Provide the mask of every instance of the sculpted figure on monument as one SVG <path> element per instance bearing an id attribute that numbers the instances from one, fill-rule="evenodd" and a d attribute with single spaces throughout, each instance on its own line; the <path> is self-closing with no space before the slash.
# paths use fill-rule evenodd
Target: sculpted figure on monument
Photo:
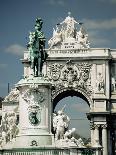
<path id="1" fill-rule="evenodd" d="M 18 101 L 19 97 L 19 90 L 17 88 L 13 88 L 9 94 L 9 95 L 5 97 L 4 101 L 6 102 L 11 101 Z"/>
<path id="2" fill-rule="evenodd" d="M 53 119 L 53 126 L 54 130 L 56 133 L 56 140 L 63 139 L 64 139 L 64 135 L 66 131 L 68 128 L 70 119 L 69 118 L 65 113 L 64 115 L 63 109 L 61 110 L 59 110 L 57 114 L 54 114 Z"/>
<path id="3" fill-rule="evenodd" d="M 72 129 L 65 132 L 64 137 L 64 138 L 66 141 L 72 138 L 74 133 L 75 133 L 76 129 L 74 128 L 72 128 Z"/>
<path id="4" fill-rule="evenodd" d="M 56 25 L 56 29 L 57 30 L 53 29 L 53 36 L 48 42 L 49 47 L 54 49 L 71 49 L 78 48 L 76 49 L 90 48 L 90 43 L 88 39 L 88 35 L 85 30 L 82 26 L 83 23 L 80 23 L 77 21 L 72 17 L 71 18 L 71 13 L 69 12 L 67 17 L 61 22 Z M 77 23 L 80 28 L 79 32 L 78 30 Z"/>
<path id="5" fill-rule="evenodd" d="M 17 135 L 19 131 L 18 127 L 16 123 L 17 120 L 15 112 L 10 112 L 8 113 L 9 114 L 5 113 L 3 118 L 2 119 L 1 129 L 2 131 L 2 145 L 3 145 L 9 142 L 10 141 L 12 141 L 12 139 L 16 138 L 16 134 Z"/>
<path id="6" fill-rule="evenodd" d="M 7 133 L 9 137 L 10 142 L 13 138 L 16 138 L 16 134 L 17 135 L 19 130 L 18 129 L 18 128 L 16 124 L 16 116 L 14 112 L 12 112 L 8 114 L 8 132 Z"/>
<path id="7" fill-rule="evenodd" d="M 116 91 L 116 81 L 115 77 L 112 76 L 111 81 L 111 85 L 112 91 Z"/>
<path id="8" fill-rule="evenodd" d="M 77 129 L 73 128 L 69 130 L 68 131 L 70 119 L 64 112 L 64 110 L 63 112 L 65 105 L 62 109 L 57 112 L 53 113 L 53 127 L 55 134 L 55 138 L 57 145 L 62 146 L 60 145 L 68 146 L 66 145 L 71 146 L 75 146 L 75 145 L 79 147 L 84 147 L 84 144 L 82 139 L 81 138 L 77 139 L 75 137 L 76 130 Z"/>
<path id="9" fill-rule="evenodd" d="M 102 74 L 103 73 L 98 73 L 97 81 L 96 82 L 98 91 L 103 91 L 104 89 L 104 80 Z"/>
<path id="10" fill-rule="evenodd" d="M 46 60 L 47 56 L 48 56 L 45 50 L 45 37 L 42 31 L 41 32 L 43 22 L 41 18 L 37 18 L 36 21 L 35 28 L 35 32 L 31 32 L 29 38 L 30 39 L 28 45 L 29 52 L 31 64 L 31 69 L 32 67 L 34 76 L 39 76 L 37 75 L 41 76 L 42 74 L 42 70 L 43 64 Z"/>
<path id="11" fill-rule="evenodd" d="M 48 45 L 50 46 L 51 49 L 53 46 L 60 44 L 58 43 L 61 43 L 62 39 L 62 32 L 59 30 L 57 25 L 56 24 L 56 29 L 57 30 L 53 29 L 53 37 L 48 41 Z"/>
<path id="12" fill-rule="evenodd" d="M 69 17 L 65 17 L 67 18 L 62 22 L 61 21 L 60 25 L 64 24 L 65 25 L 64 34 L 65 39 L 68 38 L 74 38 L 75 27 L 75 23 L 76 25 L 77 23 L 74 19 L 73 17 L 70 17 L 71 13 L 69 11 L 68 16 Z"/>
<path id="13" fill-rule="evenodd" d="M 76 38 L 78 42 L 81 46 L 80 48 L 89 48 L 90 41 L 89 43 L 88 39 L 88 35 L 85 31 L 83 27 L 81 26 L 79 31 L 77 33 Z"/>

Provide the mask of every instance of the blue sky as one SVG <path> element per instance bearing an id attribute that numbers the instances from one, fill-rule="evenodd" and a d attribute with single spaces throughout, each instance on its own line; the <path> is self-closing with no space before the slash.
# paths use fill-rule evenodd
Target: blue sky
<path id="1" fill-rule="evenodd" d="M 83 22 L 86 29 L 88 33 L 90 42 L 91 42 L 91 47 L 96 47 L 116 48 L 116 0 L 0 0 L 0 96 L 7 96 L 7 83 L 10 83 L 11 88 L 15 84 L 22 78 L 23 72 L 23 66 L 21 63 L 20 59 L 23 58 L 23 52 L 26 48 L 26 43 L 27 45 L 29 32 L 34 30 L 35 18 L 40 17 L 44 20 L 43 29 L 47 41 L 52 35 L 52 31 L 56 24 L 62 21 L 67 16 L 69 11 L 70 11 L 73 17 L 79 22 Z M 65 98 L 63 102 L 63 103 L 67 102 L 67 98 Z M 77 98 L 72 101 L 78 101 Z M 48 47 L 46 40 L 46 48 Z M 80 101 L 81 103 L 84 101 Z M 79 107 L 76 108 L 79 109 Z M 86 116 L 81 116 L 84 117 Z"/>

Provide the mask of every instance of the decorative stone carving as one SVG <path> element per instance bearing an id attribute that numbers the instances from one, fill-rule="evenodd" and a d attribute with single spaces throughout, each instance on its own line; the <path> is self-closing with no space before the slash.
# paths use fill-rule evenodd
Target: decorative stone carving
<path id="1" fill-rule="evenodd" d="M 99 91 L 103 92 L 104 90 L 104 80 L 102 75 L 103 74 L 99 72 L 97 78 L 96 84 L 97 88 L 97 91 Z"/>
<path id="2" fill-rule="evenodd" d="M 38 125 L 40 123 L 41 119 L 41 104 L 45 99 L 45 94 L 44 90 L 40 89 L 38 89 L 38 85 L 37 85 L 33 84 L 35 85 L 30 85 L 30 87 L 28 89 L 23 92 L 22 97 L 29 105 L 28 106 L 28 114 L 29 122 L 33 125 Z"/>
<path id="3" fill-rule="evenodd" d="M 71 142 L 75 143 L 78 147 L 85 147 L 84 144 L 83 140 L 81 138 L 77 139 L 73 137 L 71 138 Z"/>
<path id="4" fill-rule="evenodd" d="M 29 106 L 29 110 L 28 108 L 29 112 L 29 120 L 32 125 L 38 125 L 40 123 L 41 119 L 41 107 L 38 105 L 33 105 Z"/>
<path id="5" fill-rule="evenodd" d="M 66 131 L 64 135 L 64 139 L 67 141 L 72 138 L 74 133 L 75 133 L 76 129 L 75 128 L 71 128 L 73 129 Z"/>
<path id="6" fill-rule="evenodd" d="M 71 13 L 69 11 L 68 16 L 69 17 L 66 17 L 64 21 L 59 24 L 62 25 L 63 25 L 62 31 L 63 33 L 63 38 L 65 39 L 70 38 L 74 38 L 75 30 L 75 24 L 77 24 L 77 22 L 73 19 L 75 18 L 71 17 Z"/>
<path id="7" fill-rule="evenodd" d="M 56 134 L 55 138 L 56 136 L 56 140 L 63 139 L 64 139 L 64 134 L 65 132 L 68 128 L 70 119 L 69 118 L 66 114 L 65 115 L 63 111 L 64 107 L 63 109 L 58 111 L 56 115 L 54 112 L 53 117 L 53 127 Z"/>
<path id="8" fill-rule="evenodd" d="M 52 91 L 53 95 L 60 90 L 64 88 L 68 89 L 72 88 L 77 89 L 75 88 L 80 88 L 85 90 L 89 93 L 92 92 L 91 80 L 91 76 L 90 71 L 92 65 L 91 64 L 87 62 L 78 64 L 75 64 L 70 61 L 69 61 L 65 64 L 59 64 L 57 63 L 49 65 L 48 70 L 48 79 L 54 84 L 55 88 L 56 89 Z"/>
<path id="9" fill-rule="evenodd" d="M 16 135 L 18 135 L 19 129 L 17 125 L 17 118 L 15 112 L 10 112 L 8 113 L 4 113 L 4 115 L 2 119 L 1 129 L 2 133 L 1 137 L 2 139 L 2 145 L 3 145 L 9 142 L 10 141 L 12 141 L 15 137 L 16 139 Z"/>
<path id="10" fill-rule="evenodd" d="M 105 129 L 107 128 L 107 124 L 105 124 L 101 125 L 102 128 Z"/>
<path id="11" fill-rule="evenodd" d="M 79 31 L 80 32 L 77 32 L 76 36 L 77 40 L 80 45 L 80 48 L 89 48 L 90 46 L 89 47 L 90 43 L 88 40 L 88 35 L 82 26 Z"/>
<path id="12" fill-rule="evenodd" d="M 66 16 L 65 20 L 58 24 L 57 23 L 56 29 L 57 30 L 53 29 L 53 37 L 48 41 L 48 45 L 51 47 L 49 48 L 58 49 L 56 48 L 61 49 L 59 48 L 68 49 L 74 48 L 78 49 L 89 48 L 90 42 L 88 40 L 88 35 L 84 29 L 82 25 L 82 23 L 77 22 L 72 16 L 71 18 L 71 13 L 69 13 L 67 17 Z M 76 26 L 77 25 L 77 23 L 80 28 L 79 32 Z M 81 28 L 80 26 L 81 24 Z"/>
<path id="13" fill-rule="evenodd" d="M 50 80 L 54 79 L 52 80 L 56 81 L 60 78 L 61 74 L 61 70 L 63 66 L 62 64 L 54 63 L 56 64 L 52 64 L 50 67 L 49 65 L 50 69 L 50 74 L 49 72 L 50 77 L 49 75 Z"/>
<path id="14" fill-rule="evenodd" d="M 53 37 L 48 41 L 48 45 L 49 45 L 51 49 L 53 46 L 58 46 L 58 44 L 61 44 L 62 38 L 61 34 L 62 36 L 62 32 L 60 32 L 58 26 L 56 26 L 56 31 L 53 27 Z"/>
<path id="15" fill-rule="evenodd" d="M 94 124 L 90 124 L 90 129 L 93 130 L 95 129 L 95 125 Z"/>
<path id="16" fill-rule="evenodd" d="M 57 146 L 64 145 L 62 146 L 67 146 L 67 145 L 69 146 L 84 147 L 84 144 L 81 138 L 78 139 L 74 138 L 74 134 L 76 130 L 77 129 L 73 128 L 70 130 L 68 130 L 69 126 L 69 123 L 70 119 L 64 112 L 65 105 L 63 108 L 56 113 L 53 113 L 53 126 L 55 133 L 55 140 L 57 144 Z"/>
<path id="17" fill-rule="evenodd" d="M 38 89 L 38 86 L 32 85 L 31 84 L 30 89 L 25 90 L 22 95 L 22 98 L 27 102 L 32 105 L 35 104 L 33 105 L 38 104 L 39 104 L 43 102 L 45 99 L 45 92 L 42 90 Z"/>
<path id="18" fill-rule="evenodd" d="M 112 92 L 115 92 L 116 90 L 116 81 L 115 77 L 111 77 L 111 88 Z"/>
<path id="19" fill-rule="evenodd" d="M 94 124 L 94 129 L 97 129 L 98 130 L 100 126 L 99 124 Z"/>
<path id="20" fill-rule="evenodd" d="M 13 102 L 18 102 L 19 100 L 19 90 L 17 88 L 13 88 L 15 89 L 12 89 L 8 96 L 5 97 L 4 102 L 10 102 L 8 101 Z"/>

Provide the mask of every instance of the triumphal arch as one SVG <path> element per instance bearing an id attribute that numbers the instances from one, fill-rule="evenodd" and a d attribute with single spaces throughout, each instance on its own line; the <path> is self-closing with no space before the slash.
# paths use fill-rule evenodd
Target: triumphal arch
<path id="1" fill-rule="evenodd" d="M 78 96 L 86 101 L 90 108 L 89 112 L 87 113 L 87 117 L 90 122 L 91 142 L 91 147 L 96 147 L 101 148 L 101 154 L 108 155 L 115 154 L 116 146 L 115 142 L 116 140 L 116 50 L 112 49 L 104 48 L 93 48 L 89 40 L 89 36 L 83 26 L 83 24 L 77 21 L 69 14 L 61 23 L 57 24 L 53 31 L 53 35 L 48 42 L 49 47 L 42 53 L 44 47 L 45 39 L 41 30 L 42 21 L 39 19 L 36 20 L 35 33 L 30 33 L 28 48 L 28 51 L 24 51 L 24 59 L 21 60 L 24 65 L 24 79 L 22 79 L 17 83 L 15 88 L 5 99 L 3 103 L 3 111 L 10 108 L 8 107 L 15 106 L 14 110 L 18 111 L 19 115 L 20 133 L 17 137 L 18 140 L 14 146 L 14 148 L 17 148 L 20 142 L 23 141 L 23 147 L 28 147 L 32 146 L 37 147 L 39 140 L 39 145 L 44 144 L 44 146 L 48 144 L 52 146 L 52 135 L 51 131 L 52 123 L 52 118 L 51 114 L 59 100 L 67 96 Z M 33 55 L 33 39 L 37 35 L 35 34 L 39 34 L 39 39 L 40 43 L 38 47 L 35 41 L 34 43 L 34 48 L 35 48 L 40 50 L 43 55 Z M 35 117 L 34 109 L 37 115 L 38 112 L 38 117 Z M 24 137 L 28 141 L 24 143 Z M 38 29 L 38 21 L 40 26 Z M 42 58 L 42 61 L 37 61 Z M 99 150 L 97 153 L 100 154 Z M 40 34 L 37 30 L 39 30 Z"/>

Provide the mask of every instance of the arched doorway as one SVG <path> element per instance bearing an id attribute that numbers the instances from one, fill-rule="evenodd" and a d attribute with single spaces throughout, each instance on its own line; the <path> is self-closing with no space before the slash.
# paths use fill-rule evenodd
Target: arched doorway
<path id="1" fill-rule="evenodd" d="M 80 93 L 76 91 L 72 90 L 68 90 L 66 91 L 65 91 L 56 96 L 53 101 L 53 112 L 60 110 L 65 106 L 64 111 L 70 118 L 70 122 L 69 129 L 74 128 L 76 128 L 76 133 L 83 138 L 88 139 L 90 139 L 90 123 L 88 119 L 87 118 L 86 113 L 90 111 L 90 107 L 89 107 L 90 105 L 86 97 Z"/>

